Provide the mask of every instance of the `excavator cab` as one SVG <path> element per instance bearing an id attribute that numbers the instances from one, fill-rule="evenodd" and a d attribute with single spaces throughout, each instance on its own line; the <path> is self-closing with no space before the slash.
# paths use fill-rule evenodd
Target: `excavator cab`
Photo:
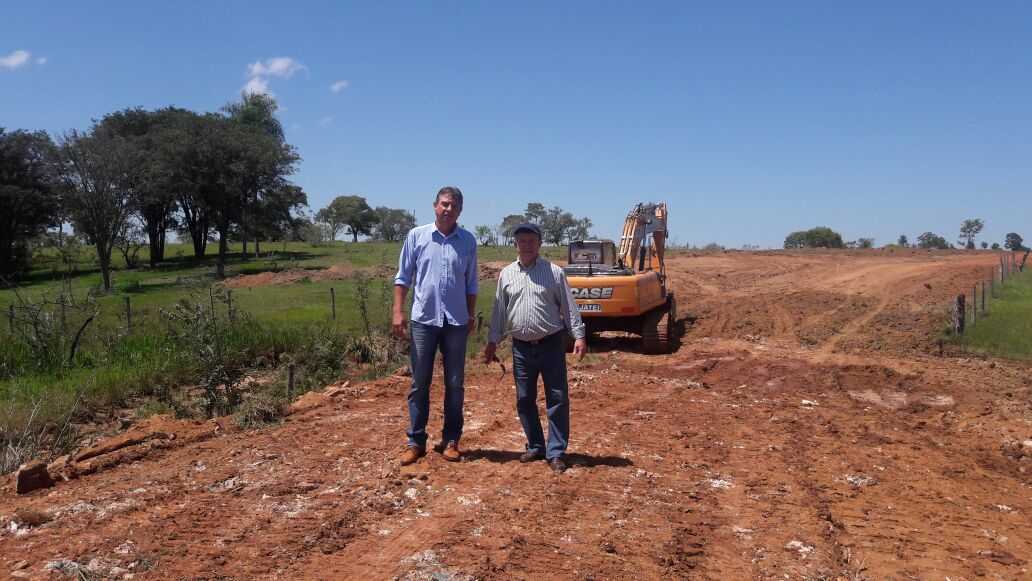
<path id="1" fill-rule="evenodd" d="M 676 317 L 674 294 L 667 292 L 664 257 L 667 208 L 665 203 L 638 203 L 627 216 L 619 245 L 610 240 L 588 240 L 572 241 L 569 246 L 569 263 L 564 269 L 589 334 L 605 331 L 621 331 L 639 334 L 642 339 L 642 351 L 649 353 L 668 353 L 674 349 L 676 340 L 672 327 Z"/>
<path id="2" fill-rule="evenodd" d="M 568 265 L 565 269 L 568 276 L 573 275 L 589 276 L 616 273 L 625 274 L 626 269 L 617 266 L 617 251 L 615 243 L 611 240 L 582 240 L 571 242 L 568 248 Z"/>

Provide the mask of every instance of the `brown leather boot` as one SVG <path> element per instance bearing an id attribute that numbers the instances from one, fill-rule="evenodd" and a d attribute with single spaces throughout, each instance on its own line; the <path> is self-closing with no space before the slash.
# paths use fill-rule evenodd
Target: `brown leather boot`
<path id="1" fill-rule="evenodd" d="M 425 447 L 417 446 L 409 446 L 400 458 L 400 464 L 403 466 L 411 464 L 417 461 L 417 460 L 425 455 Z"/>
<path id="2" fill-rule="evenodd" d="M 445 460 L 453 462 L 457 462 L 461 459 L 458 447 L 457 442 L 453 441 L 448 441 L 445 446 L 442 452 L 442 455 Z"/>

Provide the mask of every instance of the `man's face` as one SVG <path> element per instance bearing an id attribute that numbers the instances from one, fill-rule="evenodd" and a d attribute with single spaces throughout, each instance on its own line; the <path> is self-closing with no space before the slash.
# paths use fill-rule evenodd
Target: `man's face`
<path id="1" fill-rule="evenodd" d="M 520 256 L 524 261 L 531 260 L 537 257 L 541 246 L 542 242 L 536 234 L 528 232 L 520 232 L 515 235 L 514 244 Z"/>
<path id="2" fill-rule="evenodd" d="M 442 195 L 434 202 L 435 221 L 442 230 L 450 230 L 456 223 L 462 209 L 461 204 L 455 202 L 450 196 Z"/>

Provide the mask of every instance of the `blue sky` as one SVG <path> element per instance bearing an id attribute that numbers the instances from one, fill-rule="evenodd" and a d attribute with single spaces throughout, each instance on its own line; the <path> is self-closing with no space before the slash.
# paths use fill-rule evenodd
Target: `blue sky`
<path id="1" fill-rule="evenodd" d="M 294 179 L 307 193 L 313 210 L 342 194 L 361 194 L 372 204 L 415 210 L 420 223 L 430 221 L 433 195 L 442 185 L 457 185 L 466 196 L 463 225 L 495 224 L 534 201 L 592 218 L 596 236 L 617 237 L 623 218 L 635 201 L 668 201 L 671 237 L 679 243 L 780 247 L 787 232 L 828 225 L 850 240 L 870 235 L 880 245 L 930 230 L 955 241 L 963 219 L 978 217 L 987 223 L 979 239 L 999 243 L 1012 230 L 1032 240 L 1032 3 L 915 1 L 581 2 L 51 2 L 0 3 L 0 126 L 60 133 L 122 108 L 175 106 L 210 112 L 237 98 L 244 86 L 263 87 L 281 102 L 280 118 L 304 161 Z"/>

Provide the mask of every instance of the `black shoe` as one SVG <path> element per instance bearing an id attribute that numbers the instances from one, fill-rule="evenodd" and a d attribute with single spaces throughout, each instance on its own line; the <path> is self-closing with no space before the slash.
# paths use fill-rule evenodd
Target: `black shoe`
<path id="1" fill-rule="evenodd" d="M 548 461 L 550 467 L 553 471 L 561 473 L 567 469 L 567 465 L 565 461 L 562 457 L 556 457 Z"/>
<path id="2" fill-rule="evenodd" d="M 537 451 L 531 450 L 524 453 L 518 458 L 521 463 L 526 463 L 544 459 L 544 454 Z"/>

